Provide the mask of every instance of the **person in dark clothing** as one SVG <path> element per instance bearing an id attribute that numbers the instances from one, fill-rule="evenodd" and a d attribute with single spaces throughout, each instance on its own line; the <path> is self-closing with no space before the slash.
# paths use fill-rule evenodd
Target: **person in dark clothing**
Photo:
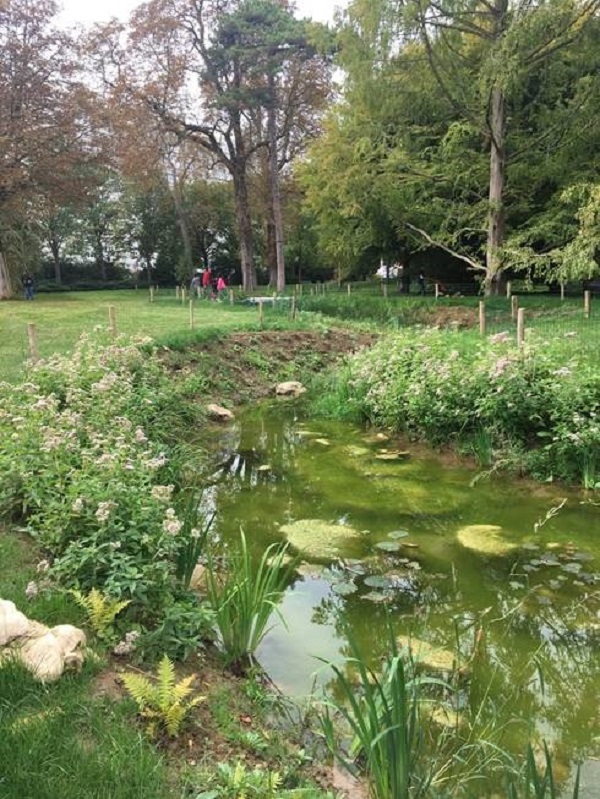
<path id="1" fill-rule="evenodd" d="M 33 279 L 30 274 L 26 273 L 23 279 L 24 296 L 26 300 L 33 300 L 34 296 L 34 284 Z"/>
<path id="2" fill-rule="evenodd" d="M 417 279 L 419 290 L 418 294 L 423 295 L 427 294 L 426 293 L 426 284 L 425 277 L 423 273 L 424 272 L 419 272 L 418 279 Z"/>

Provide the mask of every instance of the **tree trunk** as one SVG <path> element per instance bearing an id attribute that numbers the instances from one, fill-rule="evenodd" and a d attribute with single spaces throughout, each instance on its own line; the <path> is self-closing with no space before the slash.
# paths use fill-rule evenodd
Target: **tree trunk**
<path id="1" fill-rule="evenodd" d="M 186 272 L 191 273 L 193 270 L 193 253 L 190 233 L 185 215 L 182 196 L 180 186 L 174 170 L 172 171 L 173 183 L 172 193 L 177 221 L 181 232 L 184 254 Z"/>
<path id="2" fill-rule="evenodd" d="M 500 276 L 502 268 L 501 249 L 504 243 L 505 227 L 505 212 L 503 200 L 506 176 L 505 132 L 506 126 L 506 104 L 503 90 L 498 86 L 494 86 L 491 93 L 490 112 L 491 145 L 490 162 L 489 209 L 487 246 L 486 253 L 485 295 L 489 295 L 493 284 Z"/>
<path id="3" fill-rule="evenodd" d="M 7 265 L 2 251 L 0 251 L 0 299 L 7 299 L 11 297 L 13 293 L 11 280 Z"/>
<path id="4" fill-rule="evenodd" d="M 256 274 L 253 255 L 253 238 L 252 225 L 249 207 L 248 190 L 244 165 L 238 165 L 232 174 L 233 178 L 236 214 L 239 230 L 241 266 L 244 291 L 253 291 L 256 286 Z"/>
<path id="5" fill-rule="evenodd" d="M 284 292 L 285 285 L 284 236 L 279 177 L 279 169 L 277 153 L 276 99 L 275 94 L 275 83 L 274 76 L 270 75 L 269 79 L 271 99 L 267 112 L 268 116 L 267 122 L 269 147 L 269 172 L 270 192 L 272 203 L 277 264 L 277 293 Z"/>
<path id="6" fill-rule="evenodd" d="M 268 217 L 266 221 L 266 254 L 269 276 L 269 285 L 272 289 L 277 287 L 277 259 L 276 238 L 275 227 L 272 210 L 272 204 L 269 200 L 268 207 Z"/>
<path id="7" fill-rule="evenodd" d="M 61 269 L 60 256 L 60 247 L 59 243 L 56 238 L 52 238 L 49 242 L 54 264 L 54 269 L 55 281 L 57 285 L 60 285 L 62 281 Z"/>

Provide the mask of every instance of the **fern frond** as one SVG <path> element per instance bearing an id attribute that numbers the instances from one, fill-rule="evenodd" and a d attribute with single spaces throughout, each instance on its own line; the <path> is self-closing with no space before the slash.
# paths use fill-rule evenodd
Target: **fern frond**
<path id="1" fill-rule="evenodd" d="M 140 675 L 129 673 L 122 676 L 124 686 L 136 703 L 142 712 L 147 705 L 152 702 L 154 692 L 154 688 L 148 679 Z"/>
<path id="2" fill-rule="evenodd" d="M 174 690 L 174 696 L 177 701 L 182 701 L 193 691 L 191 685 L 195 679 L 196 675 L 192 674 L 187 677 L 183 678 L 180 682 L 175 685 Z"/>
<path id="3" fill-rule="evenodd" d="M 175 684 L 175 674 L 174 665 L 167 655 L 164 655 L 158 666 L 157 673 L 157 682 L 158 702 L 159 708 L 167 708 L 174 702 Z"/>

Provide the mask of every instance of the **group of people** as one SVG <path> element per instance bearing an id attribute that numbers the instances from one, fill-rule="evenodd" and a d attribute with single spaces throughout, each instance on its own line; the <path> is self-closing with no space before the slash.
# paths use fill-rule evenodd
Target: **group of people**
<path id="1" fill-rule="evenodd" d="M 225 278 L 221 275 L 215 276 L 210 268 L 203 269 L 197 269 L 191 281 L 190 288 L 191 293 L 199 297 L 206 297 L 214 300 L 218 299 L 227 288 L 227 284 Z"/>

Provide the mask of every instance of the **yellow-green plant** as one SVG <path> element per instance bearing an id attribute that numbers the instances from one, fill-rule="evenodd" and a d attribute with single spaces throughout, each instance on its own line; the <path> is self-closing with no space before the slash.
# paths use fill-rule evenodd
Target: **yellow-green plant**
<path id="1" fill-rule="evenodd" d="M 98 638 L 106 638 L 112 631 L 112 626 L 117 615 L 126 607 L 130 604 L 130 600 L 115 600 L 103 594 L 98 589 L 94 588 L 88 593 L 84 594 L 77 590 L 73 590 L 70 592 L 74 597 L 78 604 L 86 611 L 88 623 Z"/>
<path id="2" fill-rule="evenodd" d="M 196 675 L 192 674 L 176 683 L 174 665 L 165 654 L 158 666 L 156 676 L 153 680 L 141 675 L 130 673 L 123 676 L 123 684 L 136 703 L 141 716 L 148 721 L 147 733 L 155 738 L 162 727 L 170 737 L 176 737 L 183 721 L 190 710 L 204 700 L 204 696 L 189 697 L 193 690 L 192 685 Z"/>

